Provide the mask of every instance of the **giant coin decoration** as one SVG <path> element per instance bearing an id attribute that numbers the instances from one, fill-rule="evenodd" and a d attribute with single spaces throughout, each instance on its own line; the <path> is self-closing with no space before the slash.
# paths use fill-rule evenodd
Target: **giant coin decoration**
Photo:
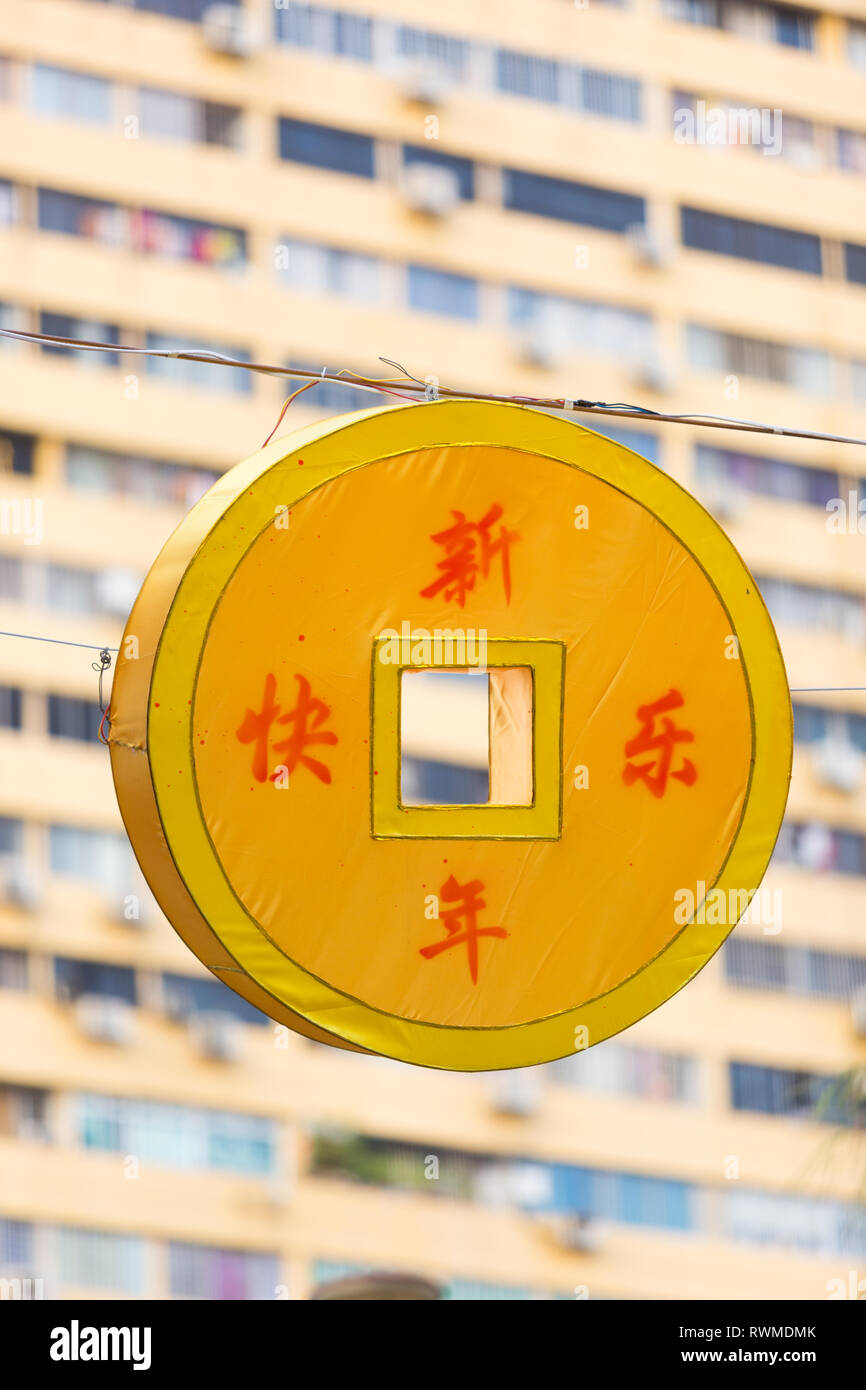
<path id="1" fill-rule="evenodd" d="M 215 976 L 278 1021 L 320 1041 L 442 1069 L 487 1070 L 547 1062 L 616 1034 L 668 999 L 703 967 L 753 899 L 775 843 L 786 801 L 792 752 L 791 699 L 774 629 L 753 579 L 722 529 L 680 485 L 629 449 L 561 418 L 513 405 L 444 401 L 353 414 L 318 423 L 274 442 L 230 472 L 188 513 L 145 580 L 123 638 L 110 709 L 112 766 L 123 818 L 144 873 L 171 924 Z M 487 674 L 490 780 L 484 804 L 420 805 L 406 791 L 400 702 L 417 670 Z"/>

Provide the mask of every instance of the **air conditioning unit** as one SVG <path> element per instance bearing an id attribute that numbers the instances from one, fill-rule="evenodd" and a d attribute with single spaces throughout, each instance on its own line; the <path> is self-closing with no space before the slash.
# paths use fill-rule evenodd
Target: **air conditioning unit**
<path id="1" fill-rule="evenodd" d="M 637 387 L 658 394 L 666 394 L 671 392 L 675 387 L 677 379 L 675 371 L 670 364 L 657 357 L 648 357 L 639 361 L 633 368 L 633 379 Z"/>
<path id="2" fill-rule="evenodd" d="M 139 577 L 130 571 L 118 568 L 104 570 L 99 573 L 96 580 L 96 590 L 98 602 L 105 613 L 124 619 L 128 616 L 139 591 L 140 583 Z"/>
<path id="3" fill-rule="evenodd" d="M 23 911 L 33 913 L 39 910 L 43 899 L 43 893 L 41 885 L 32 866 L 22 857 L 15 857 L 7 869 L 3 882 L 4 899 L 9 904 Z"/>
<path id="4" fill-rule="evenodd" d="M 190 1033 L 202 1054 L 208 1059 L 223 1062 L 234 1062 L 240 1060 L 243 1050 L 243 1040 L 242 1025 L 233 1015 L 219 1011 L 202 1011 L 191 1016 L 189 1020 Z"/>
<path id="5" fill-rule="evenodd" d="M 588 1254 L 595 1254 L 600 1251 L 604 1243 L 603 1231 L 598 1222 L 592 1217 L 574 1213 L 554 1215 L 545 1219 L 545 1224 L 549 1233 L 560 1248 L 571 1253 Z"/>
<path id="6" fill-rule="evenodd" d="M 829 737 L 817 744 L 813 751 L 813 764 L 816 776 L 827 786 L 834 790 L 850 795 L 858 790 L 863 781 L 863 756 L 858 749 L 845 738 Z"/>
<path id="7" fill-rule="evenodd" d="M 460 203 L 460 189 L 458 175 L 451 169 L 429 162 L 418 161 L 407 165 L 403 171 L 402 186 L 406 202 L 412 210 L 432 217 L 444 217 Z"/>
<path id="8" fill-rule="evenodd" d="M 745 510 L 747 499 L 745 492 L 737 483 L 720 476 L 712 476 L 699 483 L 699 494 L 704 506 L 720 521 L 731 522 L 740 518 Z"/>
<path id="9" fill-rule="evenodd" d="M 851 999 L 851 1014 L 854 1030 L 858 1038 L 866 1039 L 866 986 L 861 986 L 854 993 Z"/>
<path id="10" fill-rule="evenodd" d="M 541 1096 L 541 1082 L 534 1069 L 522 1068 L 498 1073 L 490 1082 L 490 1101 L 492 1109 L 499 1115 L 516 1118 L 529 1118 L 537 1112 Z"/>
<path id="11" fill-rule="evenodd" d="M 444 65 L 432 59 L 408 57 L 397 66 L 396 75 L 403 96 L 408 101 L 428 107 L 438 105 L 449 95 L 455 84 L 455 80 L 450 70 Z"/>
<path id="12" fill-rule="evenodd" d="M 520 336 L 517 341 L 517 351 L 520 358 L 528 364 L 542 369 L 551 370 L 562 364 L 568 353 L 568 341 L 562 329 L 540 318 L 531 324 Z"/>
<path id="13" fill-rule="evenodd" d="M 262 48 L 261 32 L 252 15 L 239 6 L 228 4 L 215 4 L 208 7 L 202 15 L 202 36 L 207 47 L 217 53 L 236 58 L 250 58 Z"/>
<path id="14" fill-rule="evenodd" d="M 77 1020 L 82 1032 L 92 1041 L 120 1046 L 129 1044 L 133 1040 L 135 1025 L 134 1008 L 124 1000 L 105 996 L 84 994 L 78 997 L 74 1006 Z"/>
<path id="15" fill-rule="evenodd" d="M 658 236 L 652 229 L 644 224 L 634 224 L 626 230 L 627 240 L 635 258 L 641 265 L 659 269 L 670 267 L 674 257 L 674 248 L 671 242 Z"/>

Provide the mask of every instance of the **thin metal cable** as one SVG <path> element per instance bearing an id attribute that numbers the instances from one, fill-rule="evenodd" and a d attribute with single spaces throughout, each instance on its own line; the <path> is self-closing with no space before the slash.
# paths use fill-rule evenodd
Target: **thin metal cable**
<path id="1" fill-rule="evenodd" d="M 460 390 L 436 384 L 436 392 L 439 398 L 472 400 L 533 406 L 539 408 L 686 425 L 866 447 L 866 439 L 767 424 L 730 417 L 701 414 L 666 413 L 624 403 L 612 404 L 575 398 L 534 397 Z M 46 343 L 78 350 L 181 360 L 223 365 L 271 376 L 329 381 L 355 388 L 389 394 L 389 387 L 373 378 L 345 373 L 336 374 L 241 360 L 211 351 L 192 351 L 143 348 L 0 328 L 0 337 L 37 344 Z M 406 379 L 399 382 L 400 391 L 425 400 L 430 396 L 429 384 L 405 372 Z M 389 365 L 399 365 L 380 357 Z"/>

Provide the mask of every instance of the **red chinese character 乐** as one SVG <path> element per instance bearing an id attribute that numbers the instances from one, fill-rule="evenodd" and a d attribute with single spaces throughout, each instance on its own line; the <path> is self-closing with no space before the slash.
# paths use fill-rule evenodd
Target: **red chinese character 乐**
<path id="1" fill-rule="evenodd" d="M 501 570 L 506 602 L 511 602 L 510 544 L 519 538 L 518 533 L 501 526 L 495 536 L 492 529 L 503 513 L 502 505 L 494 503 L 478 523 L 467 521 L 464 512 L 452 510 L 455 524 L 430 536 L 432 542 L 445 548 L 445 556 L 437 563 L 438 577 L 420 592 L 423 597 L 432 598 L 443 589 L 446 601 L 456 600 L 460 608 L 465 605 L 466 594 L 474 589 L 477 575 L 487 579 L 493 559 L 498 553 L 501 557 Z"/>
<path id="2" fill-rule="evenodd" d="M 694 741 L 693 731 L 677 728 L 675 722 L 667 716 L 667 712 L 681 707 L 685 702 L 679 691 L 671 689 L 655 702 L 637 708 L 637 718 L 643 726 L 639 733 L 625 744 L 625 755 L 629 759 L 650 751 L 656 755 L 646 762 L 635 764 L 629 761 L 623 771 L 623 780 L 628 787 L 638 780 L 642 780 L 654 797 L 660 798 L 664 795 L 669 775 L 689 787 L 695 783 L 698 771 L 687 757 L 678 770 L 671 771 L 675 745 Z M 656 731 L 656 719 L 661 716 L 660 731 Z"/>
<path id="3" fill-rule="evenodd" d="M 478 913 L 487 906 L 480 894 L 485 885 L 477 879 L 461 886 L 452 873 L 440 890 L 440 900 L 456 905 L 440 912 L 440 920 L 447 934 L 446 938 L 420 949 L 419 953 L 426 959 L 432 959 L 444 951 L 461 944 L 467 947 L 469 970 L 473 984 L 477 984 L 478 970 L 478 938 L 485 936 L 507 939 L 509 933 L 501 926 L 477 927 L 476 920 Z M 465 928 L 461 932 L 460 925 L 465 919 Z"/>
<path id="4" fill-rule="evenodd" d="M 274 724 L 292 724 L 292 731 L 289 737 L 273 745 L 274 753 L 284 753 L 284 765 L 291 774 L 300 763 L 326 784 L 331 782 L 331 772 L 325 764 L 304 752 L 309 746 L 337 744 L 338 740 L 334 732 L 320 729 L 330 716 L 330 708 L 324 701 L 312 697 L 310 683 L 303 675 L 294 674 L 299 686 L 297 701 L 293 709 L 283 713 L 276 699 L 276 677 L 270 673 L 266 676 L 262 705 L 258 713 L 248 708 L 236 735 L 240 743 L 254 743 L 252 774 L 257 781 L 264 782 L 268 779 L 269 741 Z"/>

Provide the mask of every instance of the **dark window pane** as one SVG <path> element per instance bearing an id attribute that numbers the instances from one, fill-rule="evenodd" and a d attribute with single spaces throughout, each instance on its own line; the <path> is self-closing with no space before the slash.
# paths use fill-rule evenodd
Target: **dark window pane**
<path id="1" fill-rule="evenodd" d="M 134 1005 L 136 1000 L 135 974 L 132 968 L 89 961 L 58 957 L 55 961 L 55 979 L 58 998 L 74 1000 L 83 995 L 95 995 L 119 999 Z"/>
<path id="2" fill-rule="evenodd" d="M 5 686 L 0 686 L 0 727 L 8 728 L 17 730 L 21 728 L 21 690 L 15 687 Z"/>
<path id="3" fill-rule="evenodd" d="M 264 1014 L 217 979 L 203 979 L 167 972 L 163 977 L 164 995 L 170 1012 L 175 1016 L 185 1017 L 201 1012 L 216 1012 L 227 1013 L 246 1023 L 265 1024 L 269 1021 Z"/>
<path id="4" fill-rule="evenodd" d="M 505 187 L 505 207 L 512 209 L 623 233 L 631 225 L 644 223 L 645 207 L 643 198 L 523 171 L 505 169 L 504 173 Z"/>
<path id="5" fill-rule="evenodd" d="M 682 207 L 681 214 L 683 244 L 689 247 L 818 275 L 822 273 L 820 240 L 817 236 L 780 227 L 733 218 L 688 207 Z"/>
<path id="6" fill-rule="evenodd" d="M 374 143 L 371 137 L 333 128 L 284 118 L 279 121 L 279 151 L 281 159 L 370 178 L 374 178 Z"/>
<path id="7" fill-rule="evenodd" d="M 866 285 L 866 247 L 850 243 L 845 245 L 845 255 L 846 277 L 850 282 Z"/>
<path id="8" fill-rule="evenodd" d="M 0 435 L 0 470 L 29 475 L 34 472 L 34 449 L 35 439 L 31 436 L 11 431 L 2 431 Z"/>
<path id="9" fill-rule="evenodd" d="M 99 710 L 93 701 L 50 694 L 48 698 L 48 718 L 49 732 L 52 736 L 68 738 L 86 742 L 98 742 Z"/>

